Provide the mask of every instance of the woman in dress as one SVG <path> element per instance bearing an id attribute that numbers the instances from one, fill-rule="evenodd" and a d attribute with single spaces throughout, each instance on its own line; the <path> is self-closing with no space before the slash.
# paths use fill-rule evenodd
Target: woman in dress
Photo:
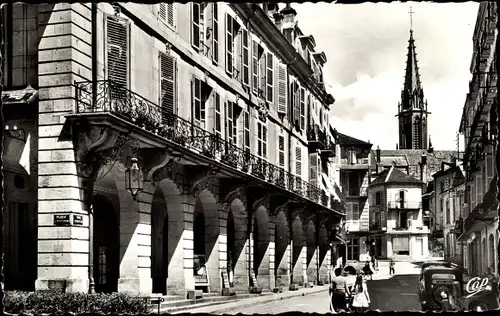
<path id="1" fill-rule="evenodd" d="M 368 308 L 371 301 L 370 298 L 368 291 L 366 282 L 364 282 L 362 274 L 358 274 L 356 280 L 356 281 L 353 287 L 353 294 L 354 296 L 352 306 L 355 308 L 356 312 L 365 312 Z"/>

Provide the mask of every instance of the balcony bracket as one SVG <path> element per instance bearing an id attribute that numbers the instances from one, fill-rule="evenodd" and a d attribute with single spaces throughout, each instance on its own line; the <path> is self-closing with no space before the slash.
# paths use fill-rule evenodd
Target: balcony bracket
<path id="1" fill-rule="evenodd" d="M 198 198 L 200 193 L 206 189 L 210 189 L 213 179 L 220 173 L 219 169 L 212 165 L 207 166 L 189 166 L 189 172 L 186 172 L 186 174 L 191 174 L 193 175 L 188 177 L 187 185 L 184 186 L 183 194 L 190 194 L 196 198 Z"/>
<path id="2" fill-rule="evenodd" d="M 269 191 L 266 191 L 263 195 L 256 199 L 254 201 L 252 205 L 252 212 L 256 212 L 260 206 L 267 206 L 264 204 L 267 204 L 269 197 Z"/>
<path id="3" fill-rule="evenodd" d="M 291 215 L 290 221 L 291 220 L 293 224 L 293 222 L 296 217 L 299 217 L 302 222 L 304 221 L 304 212 L 306 208 L 306 205 L 303 204 L 299 206 L 292 210 Z"/>
<path id="4" fill-rule="evenodd" d="M 284 211 L 282 212 L 286 215 L 287 213 L 285 208 L 286 208 L 289 203 L 290 205 L 290 200 L 287 199 L 283 204 L 279 205 L 272 210 L 271 210 L 273 215 L 276 216 L 281 212 Z"/>
<path id="5" fill-rule="evenodd" d="M 146 181 L 151 183 L 154 185 L 161 181 L 165 177 L 173 180 L 173 170 L 175 166 L 175 161 L 181 160 L 179 156 L 174 156 L 171 151 L 167 150 L 157 154 L 152 160 L 149 164 L 153 166 L 148 169 L 147 175 L 145 177 Z"/>
<path id="6" fill-rule="evenodd" d="M 219 182 L 219 199 L 218 203 L 225 205 L 225 208 L 228 212 L 232 203 L 235 199 L 239 199 L 245 206 L 246 204 L 246 185 L 242 183 L 242 179 L 221 179 Z"/>

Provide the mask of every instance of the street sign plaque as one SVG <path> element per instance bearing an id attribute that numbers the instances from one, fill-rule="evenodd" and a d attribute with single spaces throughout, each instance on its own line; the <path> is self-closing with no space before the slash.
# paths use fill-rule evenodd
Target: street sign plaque
<path id="1" fill-rule="evenodd" d="M 54 225 L 57 226 L 70 226 L 70 215 L 68 214 L 63 214 L 65 215 L 60 214 L 56 214 L 55 216 L 54 214 Z"/>

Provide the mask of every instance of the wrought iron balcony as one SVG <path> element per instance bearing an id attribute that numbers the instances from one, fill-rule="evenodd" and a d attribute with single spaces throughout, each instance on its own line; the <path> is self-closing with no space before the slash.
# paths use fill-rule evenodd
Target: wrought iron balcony
<path id="1" fill-rule="evenodd" d="M 422 202 L 414 201 L 388 201 L 388 208 L 391 209 L 418 209 L 422 208 Z"/>
<path id="2" fill-rule="evenodd" d="M 312 149 L 322 149 L 326 148 L 327 142 L 327 140 L 325 132 L 321 130 L 319 126 L 315 124 L 313 125 L 309 125 L 307 128 L 307 137 L 309 145 Z"/>
<path id="3" fill-rule="evenodd" d="M 212 134 L 188 121 L 171 113 L 167 112 L 156 104 L 114 82 L 106 80 L 94 83 L 89 81 L 81 82 L 75 82 L 76 93 L 77 113 L 108 113 L 113 115 L 170 141 L 182 147 L 209 158 L 236 170 L 240 171 L 293 193 L 303 198 L 326 207 L 337 207 L 337 204 L 330 206 L 324 191 L 279 167 L 240 148 L 217 135 Z M 95 83 L 96 90 L 94 96 L 92 89 Z"/>
<path id="4" fill-rule="evenodd" d="M 336 155 L 336 148 L 335 144 L 331 139 L 331 137 L 329 137 L 324 149 L 322 150 L 320 150 L 320 154 L 326 157 L 335 157 Z"/>

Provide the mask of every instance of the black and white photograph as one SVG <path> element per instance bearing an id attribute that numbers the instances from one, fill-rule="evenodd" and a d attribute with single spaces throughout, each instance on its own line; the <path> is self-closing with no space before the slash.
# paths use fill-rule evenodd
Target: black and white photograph
<path id="1" fill-rule="evenodd" d="M 8 314 L 100 313 L 109 314 L 276 314 L 294 312 L 329 314 L 366 312 L 484 311 L 500 309 L 500 267 L 499 118 L 497 70 L 498 5 L 495 1 L 443 2 L 202 2 L 61 2 L 33 3 L 6 1 L 0 4 L 0 81 L 2 123 L 1 178 L 3 230 L 2 282 L 4 311 Z"/>

